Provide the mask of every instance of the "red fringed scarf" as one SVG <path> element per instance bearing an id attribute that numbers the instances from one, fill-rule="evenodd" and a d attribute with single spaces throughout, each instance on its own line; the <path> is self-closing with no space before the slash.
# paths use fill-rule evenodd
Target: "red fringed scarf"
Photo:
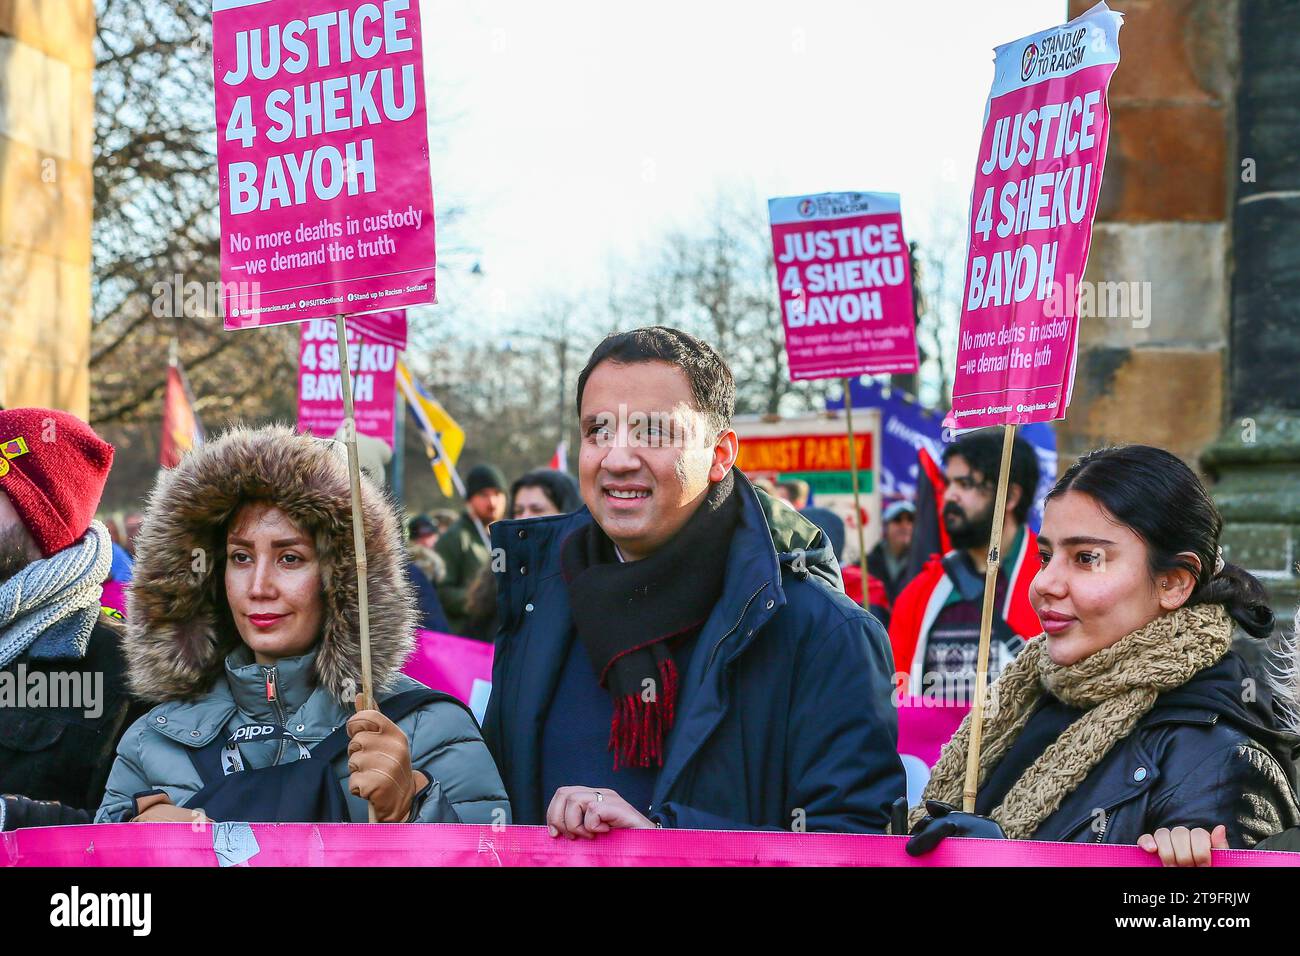
<path id="1" fill-rule="evenodd" d="M 671 656 L 665 656 L 658 664 L 660 690 L 655 700 L 646 700 L 647 694 L 628 694 L 615 701 L 608 748 L 614 753 L 614 770 L 627 766 L 662 766 L 664 741 L 674 722 L 678 679 L 676 664 Z M 655 644 L 654 648 L 661 648 L 663 644 Z"/>

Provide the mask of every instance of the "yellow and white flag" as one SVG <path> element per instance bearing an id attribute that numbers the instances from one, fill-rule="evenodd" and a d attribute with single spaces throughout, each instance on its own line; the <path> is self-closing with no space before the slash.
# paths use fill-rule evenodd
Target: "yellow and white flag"
<path id="1" fill-rule="evenodd" d="M 465 440 L 464 431 L 437 401 L 413 377 L 403 360 L 398 358 L 396 381 L 418 424 L 432 470 L 444 495 L 451 497 L 455 492 L 464 497 L 464 487 L 455 467 Z"/>

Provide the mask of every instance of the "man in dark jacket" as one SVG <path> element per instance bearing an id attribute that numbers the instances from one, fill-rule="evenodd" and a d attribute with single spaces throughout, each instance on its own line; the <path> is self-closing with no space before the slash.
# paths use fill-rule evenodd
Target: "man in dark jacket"
<path id="1" fill-rule="evenodd" d="M 589 838 L 620 826 L 884 832 L 890 803 L 905 790 L 888 679 L 893 670 L 886 633 L 874 619 L 843 594 L 838 567 L 824 533 L 805 518 L 756 490 L 734 467 L 739 442 L 731 425 L 735 391 L 730 369 L 711 347 L 677 330 L 655 327 L 610 336 L 598 346 L 578 380 L 580 487 L 587 507 L 575 514 L 504 522 L 493 528 L 493 544 L 504 551 L 506 569 L 497 575 L 501 620 L 484 735 L 506 782 L 516 823 L 549 824 L 553 836 Z"/>
<path id="2" fill-rule="evenodd" d="M 467 622 L 467 603 L 469 591 L 482 570 L 490 564 L 488 528 L 506 515 L 506 481 L 498 468 L 481 463 L 470 470 L 465 482 L 466 508 L 448 530 L 439 537 L 435 549 L 446 565 L 446 574 L 438 584 L 438 595 L 453 634 L 464 634 Z"/>
<path id="3" fill-rule="evenodd" d="M 0 829 L 90 821 L 89 812 L 99 805 L 121 730 L 143 709 L 132 705 L 126 692 L 119 613 L 101 606 L 101 592 L 112 562 L 111 538 L 105 525 L 93 519 L 113 457 L 113 449 L 80 420 L 59 410 L 29 408 L 0 411 L 0 795 Z"/>
<path id="4" fill-rule="evenodd" d="M 973 700 L 988 549 L 992 530 L 994 500 L 1003 439 L 998 429 L 985 429 L 968 433 L 944 449 L 943 459 L 946 481 L 942 519 L 953 549 L 943 556 L 934 555 L 896 597 L 890 610 L 889 633 L 896 667 L 908 677 L 907 692 L 916 697 L 937 689 L 950 704 Z M 1009 472 L 998 578 L 987 673 L 990 684 L 1043 627 L 1029 600 L 1029 587 L 1039 569 L 1037 538 L 1027 521 L 1039 475 L 1036 452 L 1023 438 L 1014 439 Z"/>

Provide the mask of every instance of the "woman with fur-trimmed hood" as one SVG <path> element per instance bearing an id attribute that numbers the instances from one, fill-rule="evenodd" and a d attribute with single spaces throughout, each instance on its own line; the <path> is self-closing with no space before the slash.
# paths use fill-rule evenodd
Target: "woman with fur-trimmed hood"
<path id="1" fill-rule="evenodd" d="M 359 612 L 347 465 L 336 444 L 277 427 L 236 429 L 190 454 L 174 469 L 160 474 L 139 536 L 125 647 L 133 693 L 156 705 L 122 737 L 96 822 L 191 820 L 200 812 L 213 819 L 365 822 L 371 805 L 379 822 L 509 822 L 509 808 L 503 785 L 471 713 L 458 702 L 398 673 L 413 645 L 414 603 L 404 572 L 406 559 L 396 516 L 373 483 L 362 477 L 372 667 L 379 706 L 353 712 L 360 681 Z"/>

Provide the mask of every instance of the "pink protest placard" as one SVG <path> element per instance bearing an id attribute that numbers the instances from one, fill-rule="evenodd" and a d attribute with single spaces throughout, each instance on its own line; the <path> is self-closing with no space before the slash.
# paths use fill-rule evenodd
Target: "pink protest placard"
<path id="1" fill-rule="evenodd" d="M 951 413 L 945 424 L 962 429 L 1063 419 L 1073 386 L 1078 336 L 1078 294 L 1087 260 L 1108 138 L 1107 88 L 1119 60 L 1118 34 L 1123 17 L 1101 3 L 1064 25 L 998 47 L 972 195 L 969 245 Z"/>
<path id="2" fill-rule="evenodd" d="M 213 31 L 218 173 L 220 189 L 222 306 L 227 330 L 428 303 L 435 299 L 435 239 L 418 0 L 213 0 Z"/>
<path id="3" fill-rule="evenodd" d="M 300 429 L 321 437 L 333 437 L 345 418 L 335 320 L 314 319 L 300 326 L 300 359 L 298 389 L 298 424 Z M 351 380 L 357 432 L 380 439 L 392 448 L 394 443 L 396 371 L 397 350 L 392 344 L 371 340 L 353 321 L 346 322 Z"/>
<path id="4" fill-rule="evenodd" d="M 400 351 L 406 349 L 408 337 L 407 315 L 405 309 L 352 316 L 348 318 L 345 324 L 361 333 L 367 341 L 389 345 Z"/>
<path id="5" fill-rule="evenodd" d="M 898 194 L 847 192 L 769 199 L 769 214 L 790 377 L 792 381 L 855 376 L 860 374 L 917 371 L 917 357 L 909 253 L 903 234 Z"/>

